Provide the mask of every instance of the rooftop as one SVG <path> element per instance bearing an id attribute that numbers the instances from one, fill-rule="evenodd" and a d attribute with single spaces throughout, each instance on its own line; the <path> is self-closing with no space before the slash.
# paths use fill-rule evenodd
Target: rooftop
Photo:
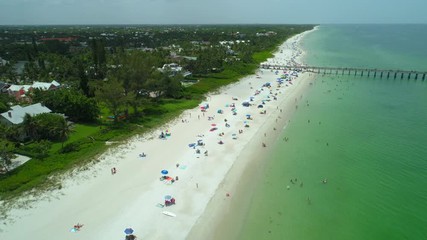
<path id="1" fill-rule="evenodd" d="M 18 124 L 22 123 L 26 114 L 33 116 L 43 113 L 50 113 L 51 111 L 50 109 L 46 107 L 41 105 L 42 104 L 38 103 L 35 104 L 23 107 L 19 106 L 20 105 L 12 106 L 10 110 L 1 114 L 0 114 L 3 118 L 7 120 L 13 124 Z"/>

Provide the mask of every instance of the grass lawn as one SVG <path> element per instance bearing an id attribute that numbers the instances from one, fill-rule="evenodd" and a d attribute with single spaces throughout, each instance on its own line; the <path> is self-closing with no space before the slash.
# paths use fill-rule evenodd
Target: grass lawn
<path id="1" fill-rule="evenodd" d="M 98 132 L 100 131 L 100 130 L 99 126 L 94 125 L 74 124 L 72 133 L 69 136 L 68 140 L 64 142 L 64 145 L 84 139 L 94 135 Z M 63 143 L 59 142 L 53 144 L 50 150 L 50 153 L 57 153 L 62 148 L 62 144 Z"/>

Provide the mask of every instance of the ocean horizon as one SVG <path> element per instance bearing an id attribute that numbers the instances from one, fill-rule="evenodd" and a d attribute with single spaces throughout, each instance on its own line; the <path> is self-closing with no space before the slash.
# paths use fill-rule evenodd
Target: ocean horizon
<path id="1" fill-rule="evenodd" d="M 298 100 L 298 109 L 278 140 L 259 177 L 253 187 L 254 193 L 244 217 L 243 227 L 234 229 L 239 239 L 427 239 L 427 192 L 426 188 L 427 156 L 427 80 L 377 77 L 319 74 L 307 93 Z M 427 72 L 427 25 L 376 25 L 322 25 L 303 39 L 301 45 L 306 53 L 304 63 L 315 66 L 393 69 Z"/>

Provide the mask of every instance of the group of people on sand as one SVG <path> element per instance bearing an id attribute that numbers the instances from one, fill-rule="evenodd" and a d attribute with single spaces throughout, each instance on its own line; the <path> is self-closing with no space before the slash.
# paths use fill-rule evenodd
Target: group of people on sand
<path id="1" fill-rule="evenodd" d="M 136 240 L 137 238 L 135 235 L 131 234 L 130 235 L 126 235 L 125 240 Z"/>
<path id="2" fill-rule="evenodd" d="M 83 224 L 78 223 L 74 225 L 73 228 L 74 230 L 79 231 L 83 226 Z"/>

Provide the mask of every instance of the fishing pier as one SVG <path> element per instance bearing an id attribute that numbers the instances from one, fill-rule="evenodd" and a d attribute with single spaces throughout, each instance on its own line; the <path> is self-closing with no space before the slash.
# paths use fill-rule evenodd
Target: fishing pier
<path id="1" fill-rule="evenodd" d="M 351 68 L 329 67 L 305 66 L 292 66 L 284 65 L 264 64 L 259 65 L 262 69 L 283 70 L 295 70 L 314 73 L 318 74 L 340 75 L 368 77 L 376 78 L 397 79 L 412 79 L 416 80 L 420 79 L 424 81 L 426 78 L 427 72 L 419 71 L 395 70 L 376 69 L 362 68 Z"/>

